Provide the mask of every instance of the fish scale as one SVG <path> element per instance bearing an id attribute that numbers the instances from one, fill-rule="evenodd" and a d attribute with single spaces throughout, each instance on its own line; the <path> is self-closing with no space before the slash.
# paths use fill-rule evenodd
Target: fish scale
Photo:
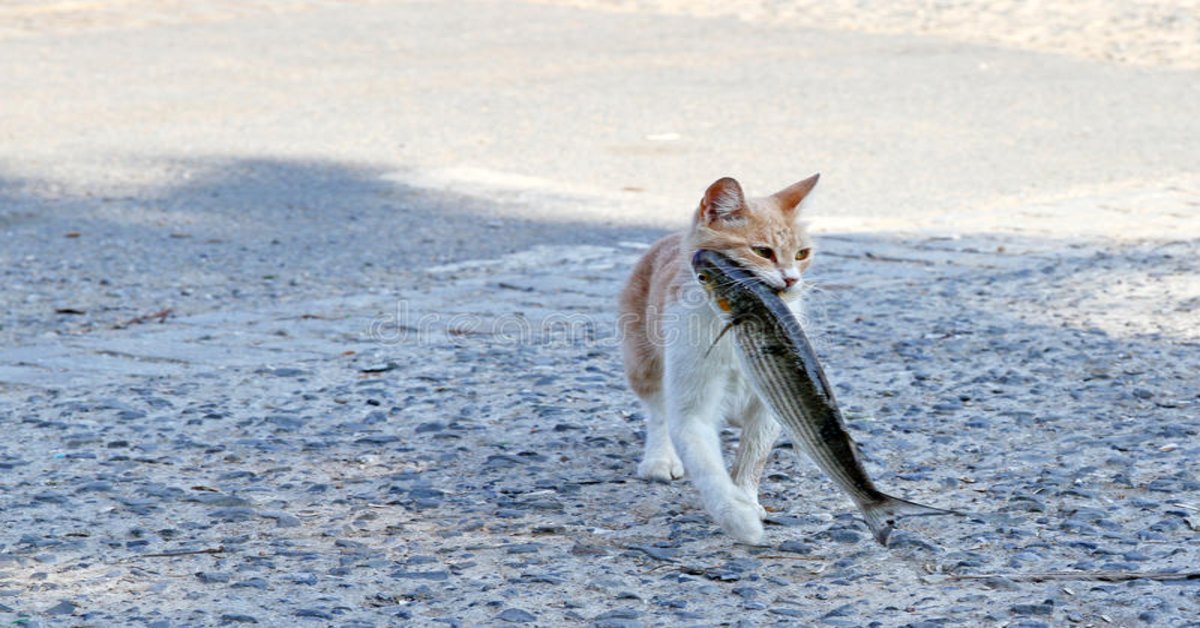
<path id="1" fill-rule="evenodd" d="M 718 252 L 700 249 L 693 257 L 692 264 L 698 279 L 730 318 L 714 344 L 731 328 L 736 339 L 739 356 L 754 390 L 773 411 L 774 415 L 795 442 L 835 483 L 858 507 L 877 541 L 885 547 L 898 519 L 907 516 L 948 515 L 962 513 L 930 507 L 889 495 L 877 489 L 863 466 L 828 381 L 807 337 L 795 316 L 773 289 L 752 273 Z"/>

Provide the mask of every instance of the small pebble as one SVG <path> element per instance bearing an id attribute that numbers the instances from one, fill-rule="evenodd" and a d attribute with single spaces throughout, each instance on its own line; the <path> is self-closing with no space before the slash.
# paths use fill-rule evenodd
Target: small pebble
<path id="1" fill-rule="evenodd" d="M 498 620 L 513 623 L 527 623 L 536 621 L 536 617 L 532 614 L 524 610 L 515 608 L 508 608 L 501 612 L 497 617 Z"/>

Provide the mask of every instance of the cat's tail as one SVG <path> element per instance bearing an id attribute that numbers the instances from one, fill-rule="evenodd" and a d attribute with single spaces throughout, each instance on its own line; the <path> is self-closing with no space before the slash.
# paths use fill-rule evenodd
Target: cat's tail
<path id="1" fill-rule="evenodd" d="M 900 518 L 918 516 L 951 515 L 964 516 L 964 513 L 927 506 L 921 504 L 882 493 L 877 491 L 872 501 L 859 504 L 860 510 L 866 522 L 878 543 L 886 547 L 896 523 Z"/>

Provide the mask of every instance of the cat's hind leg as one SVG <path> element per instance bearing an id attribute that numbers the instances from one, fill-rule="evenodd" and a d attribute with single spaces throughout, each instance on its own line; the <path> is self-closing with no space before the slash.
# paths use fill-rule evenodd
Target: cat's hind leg
<path id="1" fill-rule="evenodd" d="M 671 440 L 667 424 L 667 412 L 662 393 L 659 392 L 642 399 L 647 412 L 645 448 L 643 458 L 637 469 L 637 477 L 647 480 L 666 482 L 681 478 L 684 474 L 684 468 Z"/>
<path id="2" fill-rule="evenodd" d="M 748 497 L 758 506 L 759 486 L 764 467 L 781 430 L 778 422 L 767 407 L 755 395 L 748 403 L 741 420 L 741 436 L 732 467 L 731 474 L 734 484 L 744 491 Z M 759 505 L 758 509 L 760 518 L 766 516 L 766 510 Z"/>

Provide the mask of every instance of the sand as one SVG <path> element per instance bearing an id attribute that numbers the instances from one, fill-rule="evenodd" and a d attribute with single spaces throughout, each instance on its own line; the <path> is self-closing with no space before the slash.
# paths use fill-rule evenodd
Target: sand
<path id="1" fill-rule="evenodd" d="M 926 34 L 962 41 L 1133 64 L 1180 69 L 1200 68 L 1200 2 L 1156 0 L 1125 2 L 1117 0 L 1083 0 L 1076 2 L 1045 2 L 1013 0 L 962 0 L 875 2 L 851 0 L 537 0 L 591 9 L 655 12 L 704 16 L 731 16 L 744 21 L 793 24 L 799 27 L 892 34 Z"/>
<path id="2" fill-rule="evenodd" d="M 1082 0 L 1075 2 L 1045 2 L 1014 0 L 960 0 L 876 2 L 848 0 L 528 0 L 589 9 L 702 16 L 727 16 L 750 22 L 788 24 L 806 28 L 874 33 L 934 35 L 958 41 L 1061 54 L 1124 63 L 1176 69 L 1200 68 L 1200 0 L 1141 0 L 1133 3 L 1116 0 Z M 179 0 L 112 0 L 88 2 L 72 1 L 0 0 L 0 38 L 47 33 L 62 34 L 121 28 L 202 21 L 218 21 L 259 14 L 282 13 L 344 5 L 402 4 L 412 0 L 265 0 L 190 2 Z"/>

